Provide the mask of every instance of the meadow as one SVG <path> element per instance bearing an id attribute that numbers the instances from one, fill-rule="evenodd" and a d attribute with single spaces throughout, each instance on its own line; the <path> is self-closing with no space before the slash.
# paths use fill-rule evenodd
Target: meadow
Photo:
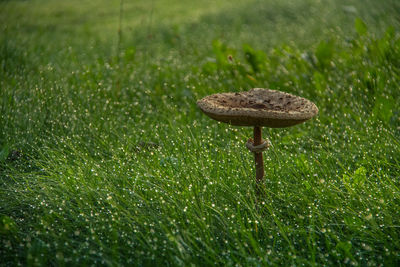
<path id="1" fill-rule="evenodd" d="M 333 1 L 249 0 L 162 0 L 108 1 L 2 0 L 0 8 L 0 266 L 26 265 L 31 266 L 63 265 L 78 266 L 288 266 L 292 265 L 319 266 L 399 266 L 400 259 L 400 2 L 395 0 L 337 0 Z M 244 145 L 252 133 L 252 128 L 230 126 L 210 119 L 197 108 L 196 100 L 213 93 L 246 91 L 258 87 L 283 91 L 311 99 L 319 108 L 318 116 L 298 126 L 282 129 L 263 129 L 263 136 L 273 144 L 264 154 L 265 180 L 260 196 L 256 199 L 253 156 Z"/>

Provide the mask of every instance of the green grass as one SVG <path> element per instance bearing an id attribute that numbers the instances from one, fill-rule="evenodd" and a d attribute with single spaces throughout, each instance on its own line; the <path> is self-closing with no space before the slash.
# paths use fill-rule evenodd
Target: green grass
<path id="1" fill-rule="evenodd" d="M 118 47 L 119 1 L 22 1 L 0 1 L 0 265 L 184 265 L 238 265 L 247 266 L 280 265 L 398 265 L 400 260 L 400 4 L 396 0 L 374 1 L 269 0 L 265 1 L 184 1 L 178 0 L 124 1 L 122 19 L 122 37 Z M 255 87 L 277 89 L 305 97 L 317 104 L 319 116 L 301 125 L 286 129 L 264 129 L 263 136 L 274 144 L 264 155 L 266 178 L 260 201 L 256 203 L 253 156 L 244 147 L 253 129 L 235 127 L 210 120 L 196 106 L 196 100 L 211 93 L 248 90 Z"/>

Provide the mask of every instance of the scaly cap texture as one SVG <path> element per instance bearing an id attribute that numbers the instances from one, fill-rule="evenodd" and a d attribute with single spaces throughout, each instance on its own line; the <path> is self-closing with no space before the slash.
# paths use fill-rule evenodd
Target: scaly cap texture
<path id="1" fill-rule="evenodd" d="M 246 92 L 234 93 L 223 93 L 210 95 L 205 97 L 197 102 L 198 107 L 206 114 L 213 119 L 234 125 L 241 126 L 264 126 L 274 128 L 278 128 L 289 127 L 303 122 L 315 116 L 318 112 L 316 105 L 307 99 L 276 90 L 264 89 L 260 88 L 256 88 Z"/>

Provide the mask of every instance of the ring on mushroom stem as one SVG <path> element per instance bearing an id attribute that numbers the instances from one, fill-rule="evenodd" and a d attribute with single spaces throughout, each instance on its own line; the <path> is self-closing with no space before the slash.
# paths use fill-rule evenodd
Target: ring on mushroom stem
<path id="1" fill-rule="evenodd" d="M 254 135 L 253 140 L 249 139 L 245 145 L 255 154 L 256 182 L 259 183 L 263 181 L 264 171 L 262 151 L 268 148 L 269 142 L 262 139 L 261 128 L 263 126 L 271 128 L 281 128 L 290 127 L 304 122 L 313 117 L 318 113 L 318 109 L 314 103 L 304 98 L 279 91 L 259 88 L 256 88 L 249 91 L 237 93 L 223 93 L 210 95 L 203 98 L 197 102 L 198 107 L 207 115 L 215 120 L 231 124 L 237 126 L 250 126 L 254 127 Z"/>
<path id="2" fill-rule="evenodd" d="M 246 143 L 246 146 L 249 150 L 250 151 L 254 153 L 259 153 L 265 151 L 263 150 L 267 150 L 270 145 L 270 144 L 269 140 L 265 140 L 263 139 L 261 140 L 261 144 L 256 146 L 254 145 L 254 141 L 251 137 Z"/>

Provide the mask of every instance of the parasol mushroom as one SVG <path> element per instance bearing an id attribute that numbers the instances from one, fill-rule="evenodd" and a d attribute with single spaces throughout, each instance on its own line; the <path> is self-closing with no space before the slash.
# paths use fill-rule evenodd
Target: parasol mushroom
<path id="1" fill-rule="evenodd" d="M 281 128 L 293 126 L 301 123 L 315 116 L 318 112 L 316 105 L 307 99 L 276 90 L 256 88 L 246 92 L 234 93 L 223 93 L 210 95 L 205 97 L 197 102 L 198 107 L 207 115 L 215 120 L 231 124 L 237 126 L 250 126 L 254 127 L 254 138 L 247 141 L 246 146 L 255 156 L 256 178 L 257 185 L 263 181 L 264 171 L 262 152 L 269 147 L 269 141 L 262 139 L 261 128 L 263 126 L 273 128 Z"/>

